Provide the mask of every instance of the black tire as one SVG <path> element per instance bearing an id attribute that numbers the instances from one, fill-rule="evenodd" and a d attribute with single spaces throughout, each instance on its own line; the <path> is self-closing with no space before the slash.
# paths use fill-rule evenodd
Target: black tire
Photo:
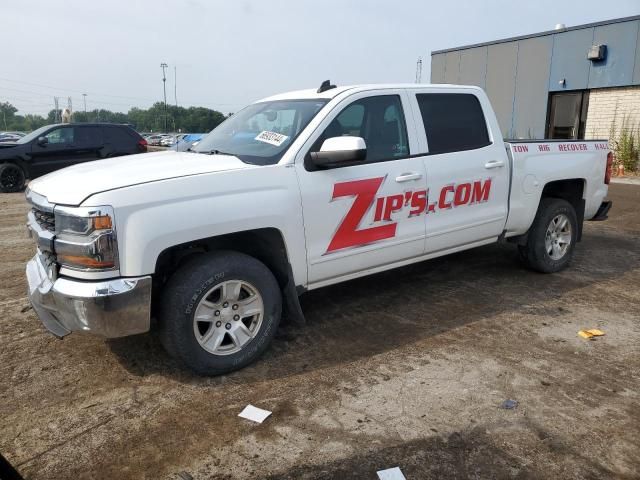
<path id="1" fill-rule="evenodd" d="M 542 273 L 552 273 L 562 270 L 570 263 L 577 240 L 578 224 L 575 210 L 571 204 L 563 199 L 551 198 L 542 198 L 537 213 L 529 232 L 526 245 L 518 247 L 520 259 L 527 267 Z M 545 242 L 548 228 L 553 220 L 562 215 L 567 216 L 571 230 L 571 240 L 561 258 L 554 259 L 547 250 Z"/>
<path id="2" fill-rule="evenodd" d="M 162 293 L 159 316 L 159 326 L 160 338 L 167 352 L 196 372 L 203 375 L 219 375 L 237 370 L 251 363 L 264 353 L 274 337 L 282 315 L 282 300 L 281 291 L 275 277 L 265 265 L 251 256 L 232 251 L 219 251 L 212 253 L 198 255 L 188 261 L 171 276 Z M 237 352 L 220 355 L 208 352 L 199 342 L 194 331 L 194 316 L 200 301 L 218 285 L 229 280 L 237 280 L 251 284 L 261 296 L 264 314 L 254 337 Z"/>
<path id="3" fill-rule="evenodd" d="M 25 174 L 21 167 L 13 163 L 5 163 L 0 165 L 0 192 L 5 193 L 9 193 L 22 191 L 24 188 L 26 179 Z"/>

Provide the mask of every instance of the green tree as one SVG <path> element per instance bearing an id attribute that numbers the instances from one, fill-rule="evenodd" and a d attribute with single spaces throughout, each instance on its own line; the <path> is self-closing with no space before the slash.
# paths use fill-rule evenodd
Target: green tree
<path id="1" fill-rule="evenodd" d="M 14 116 L 18 109 L 8 102 L 2 102 L 0 105 L 0 119 L 3 123 L 4 130 L 9 130 L 9 124 L 13 123 Z"/>
<path id="2" fill-rule="evenodd" d="M 227 118 L 222 112 L 203 107 L 177 107 L 169 104 L 165 113 L 164 102 L 157 102 L 147 109 L 132 107 L 127 113 L 115 112 L 104 109 L 96 109 L 88 112 L 80 111 L 74 112 L 72 122 L 77 123 L 98 122 L 130 124 L 140 132 L 147 132 L 152 130 L 156 132 L 163 131 L 165 127 L 165 116 L 168 130 L 197 133 L 206 133 L 210 131 Z M 61 109 L 56 117 L 56 110 L 50 110 L 45 117 L 38 115 L 15 115 L 19 110 L 8 102 L 0 103 L 0 128 L 6 130 L 31 131 L 45 125 L 55 123 L 56 118 L 61 118 Z"/>

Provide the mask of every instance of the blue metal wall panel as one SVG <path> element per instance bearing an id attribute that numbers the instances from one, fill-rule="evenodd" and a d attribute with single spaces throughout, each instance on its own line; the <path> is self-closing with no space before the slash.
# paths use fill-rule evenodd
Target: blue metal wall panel
<path id="1" fill-rule="evenodd" d="M 586 89 L 588 85 L 590 63 L 587 59 L 588 48 L 592 45 L 593 35 L 593 28 L 588 28 L 583 30 L 576 30 L 558 33 L 554 35 L 554 42 L 551 63 L 551 71 L 549 81 L 549 91 L 558 91 L 567 90 Z M 563 79 L 565 80 L 564 86 L 560 83 Z"/>
<path id="2" fill-rule="evenodd" d="M 511 136 L 515 138 L 536 139 L 544 138 L 547 109 L 548 92 L 547 88 L 550 70 L 551 57 L 553 46 L 553 38 L 549 36 L 519 40 L 517 71 Z"/>
<path id="3" fill-rule="evenodd" d="M 518 42 L 512 42 L 492 45 L 488 46 L 486 85 L 485 89 L 493 105 L 503 136 L 508 137 L 512 136 L 512 119 L 515 88 Z"/>
<path id="4" fill-rule="evenodd" d="M 640 85 L 640 19 L 636 17 L 620 21 L 604 22 L 562 31 L 545 32 L 539 36 L 531 36 L 448 50 L 432 55 L 432 83 L 446 83 L 478 85 L 485 89 L 494 107 L 503 135 L 524 138 L 542 138 L 545 130 L 548 96 L 549 92 L 635 85 Z M 608 48 L 607 61 L 600 63 L 593 63 L 587 59 L 587 53 L 593 44 L 605 44 Z M 564 79 L 564 84 L 558 83 Z"/>
<path id="5" fill-rule="evenodd" d="M 640 25 L 638 29 L 638 34 L 636 46 L 635 63 L 633 78 L 633 84 L 640 85 Z"/>
<path id="6" fill-rule="evenodd" d="M 487 47 L 480 47 L 463 50 L 460 53 L 459 80 L 459 84 L 464 85 L 474 85 L 485 89 L 486 79 L 486 68 L 488 51 Z"/>
<path id="7" fill-rule="evenodd" d="M 593 40 L 594 45 L 603 44 L 607 46 L 607 54 L 605 60 L 600 62 L 591 62 L 588 88 L 595 88 L 621 86 L 629 86 L 632 82 L 638 33 L 638 21 L 630 22 L 601 26 L 595 28 Z M 586 57 L 586 51 L 583 56 Z"/>
<path id="8" fill-rule="evenodd" d="M 460 61 L 460 51 L 450 52 L 446 53 L 445 62 L 445 74 L 444 83 L 451 84 L 458 84 Z"/>
<path id="9" fill-rule="evenodd" d="M 431 56 L 431 83 L 444 83 L 445 59 L 445 54 L 436 54 Z"/>

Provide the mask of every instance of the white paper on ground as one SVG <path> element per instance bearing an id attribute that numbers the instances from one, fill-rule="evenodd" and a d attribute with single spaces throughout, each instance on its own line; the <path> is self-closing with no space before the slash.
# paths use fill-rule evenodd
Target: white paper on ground
<path id="1" fill-rule="evenodd" d="M 258 423 L 262 423 L 268 416 L 270 416 L 272 412 L 255 407 L 252 405 L 247 405 L 243 410 L 238 416 Z"/>
<path id="2" fill-rule="evenodd" d="M 395 467 L 393 468 L 387 469 L 379 471 L 377 473 L 379 480 L 406 480 L 405 476 L 404 476 L 399 467 Z"/>

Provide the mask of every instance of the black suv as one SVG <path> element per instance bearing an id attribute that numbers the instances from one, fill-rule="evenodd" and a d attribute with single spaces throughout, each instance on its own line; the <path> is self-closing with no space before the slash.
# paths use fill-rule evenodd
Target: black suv
<path id="1" fill-rule="evenodd" d="M 16 192 L 22 190 L 27 179 L 33 179 L 59 169 L 83 162 L 117 156 L 147 152 L 147 142 L 137 132 L 127 125 L 96 123 L 82 123 L 80 124 L 59 124 L 42 127 L 12 143 L 0 143 L 0 192 Z"/>

